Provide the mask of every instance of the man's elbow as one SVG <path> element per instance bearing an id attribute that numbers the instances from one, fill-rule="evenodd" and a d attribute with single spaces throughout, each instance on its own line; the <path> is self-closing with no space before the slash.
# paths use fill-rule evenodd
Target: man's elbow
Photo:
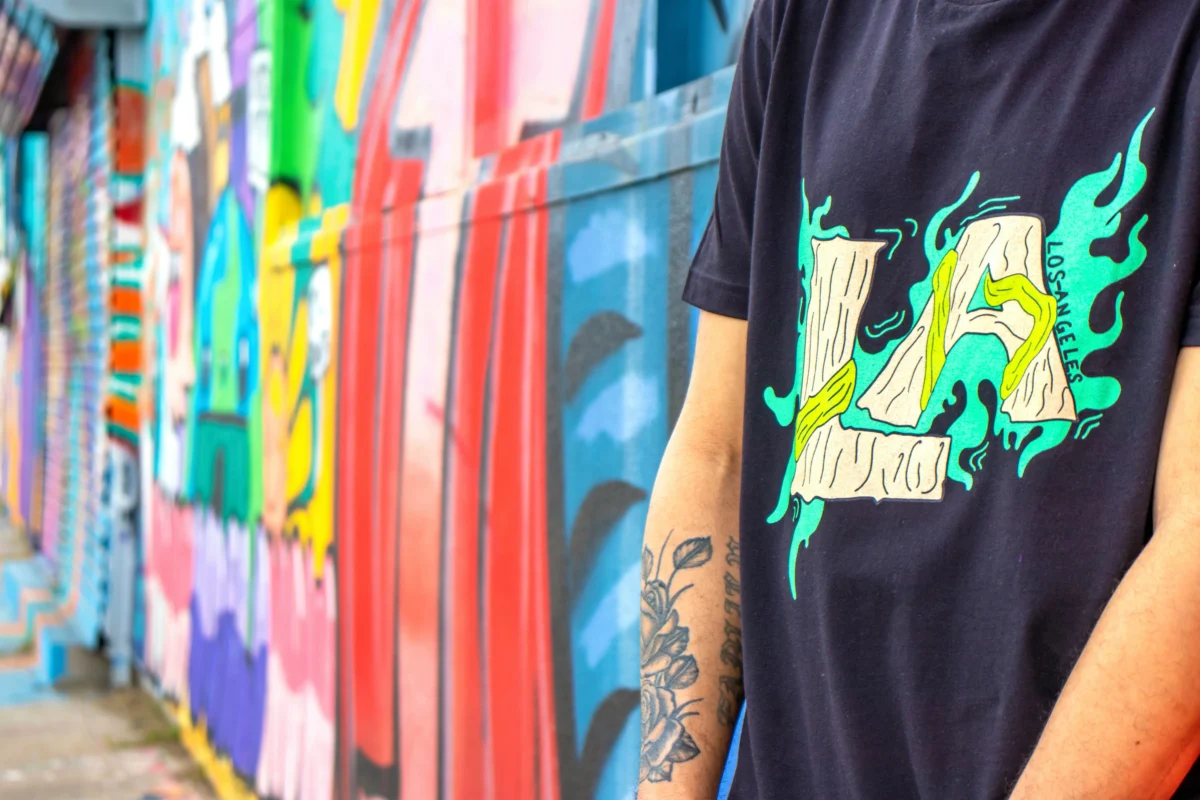
<path id="1" fill-rule="evenodd" d="M 742 460 L 742 427 L 739 419 L 735 421 L 724 415 L 709 415 L 698 409 L 686 407 L 671 436 L 669 451 L 675 455 L 686 457 L 689 462 L 702 464 L 707 468 L 715 470 L 723 474 L 739 474 Z"/>

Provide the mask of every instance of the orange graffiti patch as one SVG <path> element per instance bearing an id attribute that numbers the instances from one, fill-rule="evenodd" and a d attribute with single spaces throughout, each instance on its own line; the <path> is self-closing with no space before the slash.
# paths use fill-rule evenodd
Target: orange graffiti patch
<path id="1" fill-rule="evenodd" d="M 118 373 L 134 373 L 139 371 L 141 362 L 141 347 L 140 342 L 120 341 L 113 343 L 110 362 L 112 371 Z"/>
<path id="2" fill-rule="evenodd" d="M 129 288 L 114 288 L 111 294 L 111 300 L 112 312 L 140 316 L 142 312 L 142 301 L 141 294 L 138 290 Z"/>
<path id="3" fill-rule="evenodd" d="M 108 400 L 107 407 L 108 419 L 113 423 L 132 430 L 137 430 L 139 417 L 136 404 L 123 398 L 113 397 Z"/>
<path id="4" fill-rule="evenodd" d="M 115 165 L 118 173 L 136 173 L 142 170 L 145 159 L 144 139 L 146 98 L 143 91 L 132 87 L 122 86 L 116 88 L 115 97 L 116 111 L 114 118 L 116 125 L 116 142 Z"/>

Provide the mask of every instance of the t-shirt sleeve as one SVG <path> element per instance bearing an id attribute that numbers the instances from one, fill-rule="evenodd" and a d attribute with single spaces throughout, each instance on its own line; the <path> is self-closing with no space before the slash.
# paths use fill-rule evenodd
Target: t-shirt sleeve
<path id="1" fill-rule="evenodd" d="M 1190 305 L 1185 324 L 1182 345 L 1186 347 L 1200 347 L 1200 269 L 1198 269 L 1196 281 L 1192 292 Z"/>
<path id="2" fill-rule="evenodd" d="M 720 156 L 714 207 L 690 269 L 682 298 L 692 306 L 725 316 L 746 319 L 748 314 L 751 242 L 758 168 L 765 104 L 771 68 L 771 49 L 763 32 L 759 13 L 753 13 L 747 25 L 732 86 Z"/>

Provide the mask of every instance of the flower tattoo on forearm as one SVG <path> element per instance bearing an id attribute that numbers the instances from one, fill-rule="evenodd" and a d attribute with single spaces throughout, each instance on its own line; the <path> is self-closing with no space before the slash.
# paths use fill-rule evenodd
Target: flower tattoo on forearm
<path id="1" fill-rule="evenodd" d="M 643 549 L 640 640 L 641 650 L 641 744 L 639 783 L 671 781 L 675 764 L 690 761 L 700 754 L 700 748 L 685 727 L 685 720 L 699 714 L 690 708 L 703 700 L 699 697 L 680 704 L 676 693 L 695 685 L 700 675 L 695 657 L 689 654 L 689 629 L 681 625 L 675 606 L 678 600 L 693 584 L 675 588 L 674 582 L 681 572 L 701 567 L 711 561 L 713 550 L 710 536 L 687 539 L 673 549 L 669 576 L 662 580 L 663 557 L 672 534 L 668 534 L 656 561 L 648 547 Z"/>

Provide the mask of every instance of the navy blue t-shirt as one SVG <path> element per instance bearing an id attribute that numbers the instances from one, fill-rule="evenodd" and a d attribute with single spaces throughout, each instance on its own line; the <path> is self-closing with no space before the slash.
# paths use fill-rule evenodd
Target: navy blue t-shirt
<path id="1" fill-rule="evenodd" d="M 740 530 L 746 713 L 731 798 L 1002 798 L 1012 788 L 1105 604 L 1149 537 L 1154 472 L 1173 373 L 1181 346 L 1200 346 L 1200 298 L 1195 290 L 1200 244 L 1200 0 L 760 0 L 749 24 L 729 109 L 714 212 L 687 281 L 684 299 L 705 310 L 749 320 Z M 1195 773 L 1177 796 L 1200 796 Z"/>

